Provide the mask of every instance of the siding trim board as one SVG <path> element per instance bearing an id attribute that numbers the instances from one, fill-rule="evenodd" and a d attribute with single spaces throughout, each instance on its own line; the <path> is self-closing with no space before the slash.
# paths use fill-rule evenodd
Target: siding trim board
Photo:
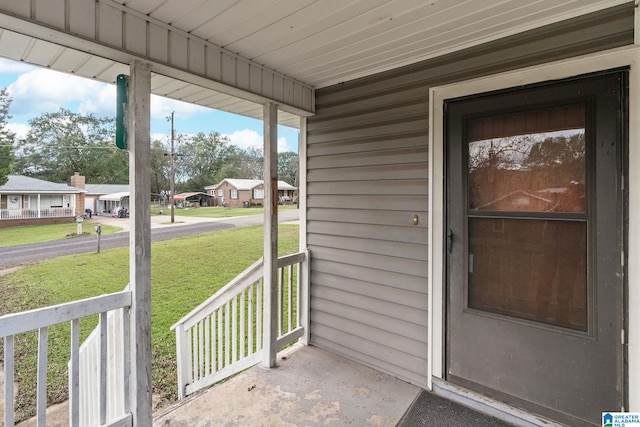
<path id="1" fill-rule="evenodd" d="M 531 66 L 539 78 L 547 78 L 542 64 L 633 44 L 634 14 L 632 5 L 625 5 L 530 31 L 419 63 L 316 91 L 316 115 L 307 119 L 307 198 L 306 221 L 308 245 L 313 255 L 311 263 L 311 293 L 318 300 L 311 308 L 311 343 L 422 387 L 431 387 L 431 371 L 442 373 L 442 331 L 435 331 L 433 325 L 442 329 L 442 290 L 433 284 L 442 282 L 442 255 L 434 257 L 442 248 L 442 231 L 433 227 L 441 227 L 442 207 L 433 197 L 442 197 L 441 153 L 433 153 L 429 143 L 433 113 L 430 109 L 430 94 L 433 88 Z M 387 318 L 407 319 L 406 314 L 417 324 L 430 324 L 430 328 L 408 331 L 397 323 L 385 324 Z M 410 357 L 396 348 L 408 343 L 420 349 Z M 355 304 L 357 310 L 366 310 L 366 316 L 346 315 Z M 413 224 L 414 215 L 418 217 L 418 225 Z"/>

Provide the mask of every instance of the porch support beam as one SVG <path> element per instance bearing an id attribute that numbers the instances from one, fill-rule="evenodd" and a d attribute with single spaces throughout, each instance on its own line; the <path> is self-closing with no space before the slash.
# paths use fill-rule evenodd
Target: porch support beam
<path id="1" fill-rule="evenodd" d="M 150 284 L 151 270 L 150 205 L 150 109 L 151 77 L 150 64 L 135 60 L 130 66 L 130 74 L 128 92 L 129 107 L 127 113 L 129 158 L 130 206 L 131 210 L 130 219 L 132 231 L 130 235 L 130 289 L 132 293 L 132 303 L 130 321 L 130 355 L 131 359 L 130 382 L 130 409 L 132 413 L 134 427 L 152 426 L 151 333 L 151 288 Z"/>
<path id="2" fill-rule="evenodd" d="M 278 217 L 277 152 L 277 104 L 268 102 L 264 107 L 263 117 L 264 133 L 264 212 L 264 287 L 263 357 L 262 366 L 269 368 L 275 366 L 277 353 L 277 322 L 278 314 L 277 279 L 278 269 L 277 265 L 278 257 Z"/>
<path id="3" fill-rule="evenodd" d="M 301 279 L 301 303 L 300 307 L 301 315 L 301 324 L 304 328 L 304 334 L 300 341 L 305 345 L 310 345 L 310 260 L 309 253 L 307 249 L 307 223 L 306 219 L 307 195 L 307 117 L 300 117 L 300 126 L 298 150 L 299 155 L 298 180 L 298 204 L 300 228 L 299 235 L 299 250 L 306 253 L 306 257 L 300 271 Z"/>

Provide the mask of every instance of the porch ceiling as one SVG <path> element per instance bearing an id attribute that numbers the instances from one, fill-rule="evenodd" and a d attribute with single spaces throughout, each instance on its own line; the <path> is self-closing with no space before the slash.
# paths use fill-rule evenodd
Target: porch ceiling
<path id="1" fill-rule="evenodd" d="M 216 46 L 222 54 L 248 65 L 247 84 L 237 90 L 224 90 L 226 82 L 222 76 L 218 86 L 207 84 L 206 64 L 202 66 L 203 72 L 195 77 L 188 66 L 176 66 L 169 53 L 165 62 L 158 61 L 153 68 L 152 90 L 155 94 L 257 118 L 262 118 L 261 99 L 268 99 L 270 91 L 264 91 L 265 79 L 249 74 L 254 69 L 284 78 L 284 92 L 290 80 L 292 94 L 281 99 L 282 110 L 279 122 L 296 128 L 299 122 L 296 114 L 305 115 L 313 112 L 313 89 L 321 88 L 434 57 L 540 26 L 635 0 L 450 0 L 177 0 L 97 0 L 94 16 L 79 16 L 73 10 L 83 10 L 95 0 L 34 0 L 30 1 L 0 0 L 0 56 L 112 83 L 118 73 L 128 73 L 127 61 L 133 58 L 153 59 L 154 40 L 171 47 L 171 30 L 203 45 Z M 159 39 L 141 32 L 138 38 L 147 37 L 148 44 L 138 49 L 128 39 L 137 21 L 166 29 L 169 35 Z M 94 20 L 96 25 L 78 39 L 74 29 L 87 23 L 73 19 Z M 184 54 L 186 64 L 197 63 L 198 59 L 190 48 Z M 116 22 L 116 29 L 106 36 L 104 22 Z M 118 39 L 122 42 L 124 54 L 118 54 Z M 238 67 L 232 84 L 239 84 Z M 303 100 L 307 91 L 311 94 L 311 100 Z"/>

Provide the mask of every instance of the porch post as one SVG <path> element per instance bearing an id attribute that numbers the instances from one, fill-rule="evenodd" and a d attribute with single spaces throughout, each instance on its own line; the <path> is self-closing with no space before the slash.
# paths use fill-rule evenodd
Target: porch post
<path id="1" fill-rule="evenodd" d="M 41 216 L 41 195 L 42 194 L 38 193 L 37 198 L 37 217 L 40 218 Z"/>
<path id="2" fill-rule="evenodd" d="M 129 389 L 130 403 L 128 410 L 133 414 L 133 427 L 152 427 L 151 334 L 151 326 L 150 313 L 151 309 L 150 262 L 151 258 L 150 219 L 150 84 L 151 77 L 150 65 L 144 62 L 136 61 L 130 64 L 130 76 L 128 89 L 127 130 L 127 144 L 129 150 L 130 220 L 131 227 L 130 238 L 130 279 L 129 288 L 132 292 L 132 302 L 130 318 L 130 355 L 131 359 Z"/>
<path id="3" fill-rule="evenodd" d="M 310 257 L 307 248 L 307 228 L 306 213 L 307 199 L 306 200 L 307 191 L 307 117 L 301 117 L 298 149 L 299 157 L 298 174 L 299 178 L 298 183 L 299 223 L 300 221 L 299 250 L 306 253 L 306 257 L 300 272 L 301 278 L 301 304 L 300 308 L 301 314 L 301 324 L 304 328 L 304 334 L 300 341 L 305 345 L 309 345 L 310 341 Z"/>
<path id="4" fill-rule="evenodd" d="M 277 269 L 278 247 L 278 223 L 277 152 L 277 106 L 273 103 L 264 104 L 263 114 L 264 134 L 264 226 L 264 285 L 263 358 L 262 365 L 267 368 L 274 367 L 276 363 L 277 351 Z"/>

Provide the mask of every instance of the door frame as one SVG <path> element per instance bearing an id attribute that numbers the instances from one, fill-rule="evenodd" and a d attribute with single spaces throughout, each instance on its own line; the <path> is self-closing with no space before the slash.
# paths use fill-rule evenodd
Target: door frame
<path id="1" fill-rule="evenodd" d="M 428 388 L 432 389 L 433 378 L 445 380 L 446 302 L 446 257 L 445 246 L 446 204 L 444 116 L 444 100 L 571 77 L 622 67 L 629 67 L 629 141 L 640 141 L 640 47 L 632 46 L 602 52 L 447 85 L 431 88 L 429 102 L 429 191 L 428 260 L 429 270 L 428 279 L 429 313 L 428 325 L 429 359 L 427 378 Z M 626 399 L 628 403 L 627 411 L 640 411 L 640 327 L 631 328 L 630 325 L 640 325 L 640 144 L 630 143 L 628 149 L 628 173 L 629 185 L 624 186 L 628 191 L 628 233 L 623 237 L 628 245 L 626 257 L 627 275 L 624 294 L 628 316 L 624 322 L 627 347 L 627 369 L 623 380 L 627 385 Z"/>

